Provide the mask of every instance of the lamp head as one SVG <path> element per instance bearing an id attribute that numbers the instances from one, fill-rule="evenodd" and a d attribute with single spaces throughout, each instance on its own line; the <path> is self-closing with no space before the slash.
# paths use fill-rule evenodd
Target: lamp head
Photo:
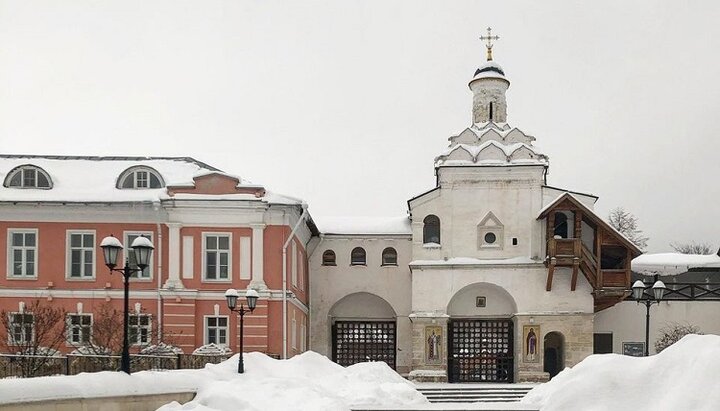
<path id="1" fill-rule="evenodd" d="M 105 264 L 108 268 L 113 269 L 117 264 L 117 258 L 120 250 L 123 248 L 122 245 L 118 239 L 111 235 L 112 236 L 105 237 L 101 242 L 100 246 L 103 251 L 104 260 Z"/>
<path id="2" fill-rule="evenodd" d="M 150 264 L 151 257 L 154 247 L 151 241 L 147 238 L 143 236 L 139 236 L 132 242 L 131 247 L 135 256 L 136 265 L 142 270 L 149 266 Z"/>
<path id="3" fill-rule="evenodd" d="M 252 311 L 255 309 L 257 301 L 259 297 L 259 295 L 256 290 L 252 289 L 247 289 L 246 293 L 246 297 L 248 305 L 248 308 Z"/>
<path id="4" fill-rule="evenodd" d="M 656 281 L 652 288 L 653 290 L 654 297 L 657 302 L 661 301 L 664 295 L 666 288 L 665 284 L 661 281 L 659 280 L 657 281 Z"/>
<path id="5" fill-rule="evenodd" d="M 633 285 L 632 287 L 633 297 L 635 300 L 641 300 L 645 289 L 645 285 L 642 280 L 637 280 Z"/>
<path id="6" fill-rule="evenodd" d="M 228 308 L 232 311 L 237 307 L 237 302 L 239 295 L 236 289 L 228 289 L 225 293 Z"/>

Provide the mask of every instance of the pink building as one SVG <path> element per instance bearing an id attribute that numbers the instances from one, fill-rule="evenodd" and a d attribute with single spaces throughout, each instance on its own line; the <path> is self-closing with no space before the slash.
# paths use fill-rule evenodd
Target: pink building
<path id="1" fill-rule="evenodd" d="M 62 350 L 72 351 L 90 335 L 90 327 L 99 307 L 107 302 L 122 311 L 123 295 L 121 274 L 110 274 L 104 263 L 99 243 L 105 236 L 114 235 L 127 247 L 139 234 L 148 237 L 155 245 L 151 266 L 131 280 L 130 293 L 132 343 L 135 350 L 162 338 L 190 353 L 197 347 L 210 343 L 224 345 L 237 352 L 239 344 L 238 318 L 227 309 L 223 292 L 230 287 L 238 289 L 244 302 L 244 290 L 251 286 L 260 293 L 257 309 L 245 317 L 244 351 L 259 351 L 289 357 L 307 349 L 308 288 L 306 246 L 317 230 L 301 200 L 269 192 L 259 186 L 191 158 L 129 157 L 88 157 L 0 155 L 0 233 L 0 264 L 7 272 L 0 276 L 0 310 L 18 314 L 35 300 L 61 305 L 67 312 L 67 341 Z M 10 338 L 3 328 L 1 338 Z"/>

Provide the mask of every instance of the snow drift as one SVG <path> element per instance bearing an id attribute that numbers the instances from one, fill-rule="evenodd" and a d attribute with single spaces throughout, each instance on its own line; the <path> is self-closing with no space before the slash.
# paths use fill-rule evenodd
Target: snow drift
<path id="1" fill-rule="evenodd" d="M 245 374 L 237 374 L 238 354 L 218 365 L 208 365 L 202 374 L 203 381 L 193 402 L 182 405 L 175 402 L 161 407 L 162 411 L 184 410 L 221 411 L 254 411 L 281 410 L 344 411 L 357 406 L 419 404 L 426 404 L 427 400 L 408 382 L 383 362 L 361 363 L 345 368 L 314 352 L 309 351 L 287 360 L 276 360 L 260 353 L 248 353 L 244 354 Z"/>
<path id="2" fill-rule="evenodd" d="M 539 405 L 543 411 L 562 410 L 610 410 L 614 411 L 657 410 L 717 410 L 720 403 L 720 335 L 688 335 L 659 354 L 648 357 L 632 357 L 615 354 L 592 355 L 572 368 L 567 368 L 550 381 L 531 390 L 521 403 Z"/>

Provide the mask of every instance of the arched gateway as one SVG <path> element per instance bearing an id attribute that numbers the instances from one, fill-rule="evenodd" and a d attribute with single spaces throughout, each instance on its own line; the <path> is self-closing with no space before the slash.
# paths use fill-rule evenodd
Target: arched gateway
<path id="1" fill-rule="evenodd" d="M 512 316 L 517 310 L 514 300 L 510 294 L 499 286 L 488 283 L 476 283 L 465 287 L 456 293 L 448 304 L 447 312 L 450 317 L 448 324 L 448 382 L 514 382 L 514 349 L 513 345 L 514 331 Z"/>
<path id="2" fill-rule="evenodd" d="M 396 312 L 388 302 L 379 296 L 365 292 L 360 292 L 345 296 L 333 305 L 329 313 L 331 321 L 332 335 L 331 349 L 333 361 L 341 365 L 346 366 L 365 361 L 385 361 L 393 370 L 396 366 Z"/>

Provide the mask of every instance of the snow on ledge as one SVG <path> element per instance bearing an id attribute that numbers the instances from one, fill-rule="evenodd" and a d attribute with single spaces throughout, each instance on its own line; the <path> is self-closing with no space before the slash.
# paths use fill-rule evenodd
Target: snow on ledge
<path id="1" fill-rule="evenodd" d="M 413 260 L 408 264 L 418 266 L 424 265 L 439 266 L 460 266 L 467 265 L 465 266 L 484 265 L 510 265 L 533 264 L 540 264 L 541 262 L 537 260 L 534 260 L 528 257 L 519 257 L 504 259 L 481 259 L 466 257 L 455 257 L 444 260 Z"/>

